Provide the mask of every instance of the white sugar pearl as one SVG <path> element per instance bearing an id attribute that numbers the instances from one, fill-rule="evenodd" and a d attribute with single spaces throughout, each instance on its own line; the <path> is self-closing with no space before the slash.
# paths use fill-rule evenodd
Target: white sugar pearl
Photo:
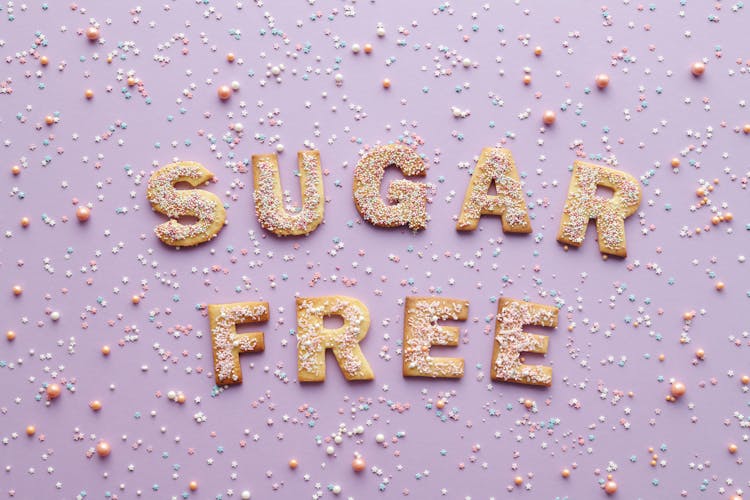
<path id="1" fill-rule="evenodd" d="M 243 124 L 238 122 L 234 124 L 234 130 L 237 132 L 241 132 L 244 130 L 244 126 Z"/>
<path id="2" fill-rule="evenodd" d="M 472 64 L 472 63 L 471 59 L 468 58 L 464 58 L 462 62 L 463 66 L 467 68 L 471 66 Z"/>
<path id="3" fill-rule="evenodd" d="M 333 455 L 335 451 L 334 447 L 329 445 L 326 449 L 326 453 L 329 455 Z"/>
<path id="4" fill-rule="evenodd" d="M 285 147 L 283 144 L 280 143 L 276 145 L 276 151 L 279 152 L 279 153 L 284 151 Z"/>
<path id="5" fill-rule="evenodd" d="M 251 494 L 250 491 L 247 490 L 243 490 L 241 494 L 241 499 L 244 500 L 248 500 L 251 498 Z"/>
<path id="6" fill-rule="evenodd" d="M 377 443 L 381 443 L 385 442 L 385 438 L 384 434 L 380 433 L 375 436 L 375 440 Z"/>
<path id="7" fill-rule="evenodd" d="M 336 83 L 339 84 L 343 83 L 344 79 L 343 75 L 341 73 L 337 73 L 334 78 Z"/>
<path id="8" fill-rule="evenodd" d="M 336 494 L 334 495 L 338 495 L 341 493 L 342 489 L 340 485 L 337 484 L 332 487 L 332 493 Z"/>
<path id="9" fill-rule="evenodd" d="M 278 76 L 281 72 L 281 68 L 278 66 L 274 66 L 271 68 L 271 72 L 274 76 Z"/>
<path id="10" fill-rule="evenodd" d="M 59 320 L 61 316 L 59 312 L 58 311 L 54 311 L 50 314 L 50 318 L 54 321 L 58 321 Z"/>
<path id="11" fill-rule="evenodd" d="M 356 44 L 353 44 L 351 48 L 352 52 L 356 54 L 360 52 L 361 48 L 359 44 L 355 43 Z"/>
<path id="12" fill-rule="evenodd" d="M 236 91 L 240 89 L 240 83 L 237 81 L 232 81 L 230 85 L 233 90 Z"/>
<path id="13" fill-rule="evenodd" d="M 386 31 L 384 27 L 382 26 L 378 26 L 376 30 L 376 33 L 378 37 L 384 37 L 386 33 Z"/>
<path id="14" fill-rule="evenodd" d="M 338 435 L 334 437 L 334 442 L 337 444 L 341 444 L 343 440 L 343 438 L 339 435 Z"/>
<path id="15" fill-rule="evenodd" d="M 176 392 L 172 390 L 167 393 L 167 398 L 170 400 L 174 400 L 176 397 Z"/>

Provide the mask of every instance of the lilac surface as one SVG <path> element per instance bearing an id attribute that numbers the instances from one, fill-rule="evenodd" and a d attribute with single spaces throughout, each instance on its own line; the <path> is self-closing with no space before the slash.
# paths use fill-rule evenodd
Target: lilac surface
<path id="1" fill-rule="evenodd" d="M 747 316 L 750 274 L 742 256 L 748 249 L 747 124 L 747 14 L 739 3 L 657 2 L 641 7 L 626 1 L 604 8 L 589 2 L 439 3 L 270 2 L 265 6 L 183 1 L 134 9 L 121 3 L 3 5 L 0 33 L 2 174 L 0 269 L 2 328 L 18 335 L 0 347 L 1 492 L 17 498 L 236 498 L 246 489 L 256 498 L 330 498 L 338 484 L 343 498 L 372 498 L 607 497 L 601 485 L 610 471 L 622 498 L 726 498 L 750 487 L 744 457 L 748 450 L 748 388 L 738 380 L 750 371 Z M 436 185 L 427 230 L 380 230 L 360 220 L 351 199 L 351 173 L 366 145 L 416 139 L 431 166 L 426 180 Z M 575 154 L 600 164 L 609 163 L 643 180 L 643 202 L 627 223 L 628 259 L 601 259 L 591 226 L 582 249 L 565 251 L 555 238 Z M 294 296 L 356 296 L 369 306 L 373 324 L 362 346 L 377 376 L 371 383 L 346 383 L 330 357 L 325 383 L 300 386 L 296 381 Z M 235 170 L 253 154 L 273 151 L 280 142 L 283 185 L 298 199 L 292 171 L 304 143 L 321 151 L 327 195 L 325 223 L 308 237 L 280 239 L 262 232 L 252 210 L 251 174 Z M 199 161 L 219 178 L 209 189 L 227 202 L 229 224 L 213 242 L 178 251 L 160 244 L 152 229 L 165 218 L 151 211 L 144 192 L 150 172 L 176 158 Z M 489 375 L 497 296 L 560 305 L 560 327 L 529 330 L 551 336 L 547 363 L 554 367 L 553 386 L 545 389 L 490 382 Z M 461 347 L 433 351 L 466 358 L 466 374 L 462 380 L 403 379 L 400 352 L 404 296 L 432 294 L 470 300 L 470 320 L 462 324 Z M 474 233 L 460 234 L 453 227 L 474 162 L 484 146 L 511 148 L 532 208 L 533 235 L 503 235 L 498 218 L 484 217 Z M 241 356 L 245 383 L 215 393 L 208 320 L 197 305 L 266 299 L 271 305 L 264 353 Z M 710 207 L 693 210 L 700 181 L 717 178 L 710 205 L 734 213 L 734 221 L 712 226 Z M 347 435 L 329 458 L 326 443 L 343 422 L 346 432 L 363 425 L 364 434 Z M 685 382 L 688 392 L 675 403 L 666 402 L 671 378 Z M 225 104 L 217 100 L 216 88 L 235 80 L 242 86 Z M 61 396 L 47 405 L 43 387 L 52 382 L 67 384 Z M 90 221 L 78 223 L 73 198 L 92 205 Z M 82 33 L 90 22 L 101 23 L 101 40 L 90 44 Z M 114 449 L 109 457 L 87 456 L 101 438 Z M 540 117 L 546 109 L 557 110 L 557 123 L 544 130 Z M 613 80 L 605 91 L 595 89 L 594 76 L 605 71 Z M 129 72 L 142 81 L 148 99 L 125 83 Z M 352 43 L 373 43 L 373 54 L 352 54 Z M 369 468 L 357 475 L 350 463 L 361 452 Z M 166 399 L 170 389 L 187 395 L 184 406 Z M 706 61 L 705 75 L 693 78 L 689 66 Z M 452 105 L 471 112 L 467 118 L 453 118 Z M 59 123 L 47 127 L 43 117 L 59 112 Z M 267 71 L 284 64 L 280 83 Z M 531 86 L 520 83 L 526 66 L 532 74 Z M 104 404 L 97 414 L 87 406 L 95 398 Z M 380 20 L 387 31 L 382 39 L 374 33 Z M 242 135 L 228 129 L 236 122 L 244 123 Z M 387 447 L 374 442 L 377 433 L 385 434 Z M 16 283 L 24 288 L 20 298 L 10 292 Z M 99 352 L 104 344 L 113 346 L 109 358 Z M 40 35 L 47 46 L 31 49 Z M 184 32 L 188 43 L 169 38 Z M 442 413 L 433 405 L 447 398 Z"/>

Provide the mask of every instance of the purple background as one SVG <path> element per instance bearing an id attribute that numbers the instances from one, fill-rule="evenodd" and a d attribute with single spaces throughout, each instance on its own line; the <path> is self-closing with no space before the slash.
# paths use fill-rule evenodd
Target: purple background
<path id="1" fill-rule="evenodd" d="M 490 498 L 534 494 L 534 498 L 594 498 L 606 496 L 601 486 L 609 468 L 623 498 L 727 497 L 748 488 L 748 389 L 739 379 L 750 372 L 747 309 L 750 281 L 747 262 L 750 209 L 747 189 L 748 109 L 747 13 L 739 4 L 692 1 L 649 4 L 533 1 L 444 5 L 419 2 L 268 2 L 264 6 L 184 1 L 145 5 L 139 14 L 121 3 L 3 5 L 0 15 L 2 176 L 0 266 L 2 330 L 15 330 L 17 339 L 0 343 L 0 465 L 0 494 L 24 498 L 135 498 L 179 498 L 195 479 L 194 498 L 238 498 L 244 489 L 257 498 L 333 498 L 330 486 L 341 485 L 341 497 Z M 359 219 L 351 198 L 351 173 L 365 147 L 419 136 L 435 189 L 428 227 L 422 232 L 377 229 Z M 566 251 L 554 240 L 576 152 L 596 163 L 610 162 L 644 181 L 641 209 L 626 222 L 629 258 L 601 260 L 591 226 L 582 249 Z M 362 346 L 377 376 L 371 383 L 346 383 L 330 357 L 326 382 L 302 387 L 296 381 L 294 296 L 351 295 L 367 303 L 373 323 Z M 325 224 L 307 237 L 279 239 L 260 230 L 252 208 L 251 175 L 234 168 L 255 153 L 276 151 L 275 134 L 286 149 L 279 157 L 284 185 L 297 200 L 296 151 L 313 142 L 327 171 Z M 145 193 L 149 173 L 176 158 L 201 162 L 219 178 L 209 189 L 227 202 L 229 224 L 213 242 L 178 251 L 160 244 L 152 229 L 165 218 L 151 211 Z M 561 306 L 558 329 L 528 329 L 549 336 L 553 386 L 541 389 L 489 381 L 496 300 L 501 295 Z M 433 350 L 467 360 L 462 380 L 403 379 L 399 349 L 404 296 L 433 294 L 470 300 L 460 348 Z M 503 235 L 498 218 L 484 217 L 477 232 L 462 235 L 453 228 L 473 164 L 483 147 L 503 144 L 512 149 L 532 210 L 533 235 Z M 265 353 L 241 356 L 245 382 L 215 395 L 208 322 L 196 304 L 269 300 Z M 710 207 L 691 211 L 701 179 L 717 178 L 710 206 L 733 213 L 735 220 L 712 227 Z M 329 458 L 325 442 L 343 423 L 348 431 L 363 425 L 364 434 L 345 437 Z M 688 393 L 675 403 L 665 402 L 671 378 L 685 382 Z M 43 388 L 53 380 L 66 386 L 61 397 L 47 406 Z M 235 80 L 242 86 L 226 103 L 217 100 L 217 87 Z M 76 219 L 73 198 L 92 205 L 91 219 L 82 225 Z M 101 438 L 114 449 L 107 459 L 86 456 Z M 99 43 L 90 43 L 82 33 L 91 21 L 102 25 Z M 612 77 L 609 89 L 597 91 L 593 76 L 604 71 Z M 129 72 L 142 81 L 146 98 L 124 83 Z M 545 130 L 540 118 L 546 109 L 557 111 L 557 123 Z M 353 43 L 373 43 L 373 54 L 352 54 Z M 358 451 L 369 469 L 354 473 L 350 462 Z M 694 79 L 690 65 L 704 59 L 707 73 Z M 186 394 L 184 406 L 165 398 L 170 389 Z M 451 105 L 471 112 L 467 118 L 453 118 Z M 266 72 L 283 63 L 280 83 Z M 531 70 L 532 85 L 521 84 L 525 66 Z M 60 122 L 48 127 L 43 118 L 55 112 Z M 95 398 L 104 404 L 97 414 L 87 406 Z M 241 135 L 227 128 L 238 121 L 245 126 Z M 375 443 L 377 433 L 385 434 L 388 447 Z M 669 165 L 673 156 L 682 159 L 678 172 Z M 113 346 L 108 359 L 99 353 L 104 344 Z M 682 320 L 686 311 L 698 312 L 693 322 Z M 10 292 L 17 283 L 25 290 L 19 298 Z M 441 413 L 433 403 L 448 395 Z M 169 40 L 182 32 L 190 42 Z M 650 446 L 660 462 L 652 468 Z M 375 35 L 381 21 L 387 36 Z M 39 35 L 47 45 L 33 49 Z M 144 291 L 140 305 L 130 298 Z"/>

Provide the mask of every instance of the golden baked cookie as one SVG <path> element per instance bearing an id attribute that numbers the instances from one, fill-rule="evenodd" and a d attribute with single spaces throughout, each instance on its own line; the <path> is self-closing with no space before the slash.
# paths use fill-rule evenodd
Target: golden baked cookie
<path id="1" fill-rule="evenodd" d="M 304 235 L 314 231 L 323 220 L 325 199 L 319 151 L 299 151 L 298 162 L 302 204 L 299 210 L 290 213 L 284 206 L 284 195 L 281 185 L 277 154 L 252 155 L 252 160 L 254 179 L 254 200 L 256 214 L 261 227 L 280 236 Z"/>
<path id="2" fill-rule="evenodd" d="M 583 242 L 589 220 L 595 219 L 600 251 L 605 254 L 627 257 L 624 220 L 636 211 L 641 201 L 641 189 L 639 181 L 629 174 L 614 169 L 580 161 L 575 161 L 574 166 L 557 238 L 560 243 L 579 247 Z M 595 194 L 598 186 L 606 187 L 614 191 L 611 198 L 604 198 Z"/>
<path id="3" fill-rule="evenodd" d="M 335 295 L 311 298 L 296 298 L 298 354 L 298 379 L 302 382 L 310 382 L 325 381 L 325 351 L 331 349 L 344 375 L 347 380 L 370 380 L 374 378 L 373 372 L 358 343 L 366 336 L 370 323 L 368 308 L 359 300 L 349 297 Z M 329 329 L 324 326 L 324 318 L 328 316 L 340 316 L 343 320 L 343 325 L 334 329 Z"/>
<path id="4" fill-rule="evenodd" d="M 463 376 L 464 370 L 464 358 L 440 357 L 431 357 L 430 352 L 431 346 L 457 346 L 459 339 L 459 327 L 440 325 L 437 321 L 446 320 L 463 321 L 467 319 L 469 302 L 465 300 L 459 300 L 444 298 L 422 297 L 407 297 L 405 305 L 403 344 L 403 375 L 412 377 L 453 378 L 459 378 Z"/>
<path id="5" fill-rule="evenodd" d="M 214 194 L 208 191 L 197 189 L 179 190 L 174 187 L 177 183 L 185 182 L 195 187 L 214 179 L 214 175 L 198 162 L 182 161 L 169 164 L 157 170 L 151 175 L 147 189 L 147 197 L 155 211 L 168 216 L 172 219 L 155 227 L 155 234 L 163 243 L 173 246 L 194 246 L 214 238 L 224 226 L 226 219 L 226 211 L 220 199 Z M 195 224 L 182 224 L 175 219 L 186 216 L 198 218 Z"/>

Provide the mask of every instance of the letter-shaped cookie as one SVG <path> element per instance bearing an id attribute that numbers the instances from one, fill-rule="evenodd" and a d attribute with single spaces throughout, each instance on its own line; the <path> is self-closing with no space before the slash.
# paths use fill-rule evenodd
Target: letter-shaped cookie
<path id="1" fill-rule="evenodd" d="M 457 346 L 459 339 L 459 331 L 457 327 L 439 325 L 438 320 L 467 320 L 469 301 L 427 297 L 407 297 L 405 307 L 403 346 L 403 375 L 414 377 L 451 378 L 459 378 L 463 376 L 464 370 L 464 360 L 460 358 L 436 357 L 430 356 L 430 347 L 434 345 L 441 346 Z"/>
<path id="2" fill-rule="evenodd" d="M 260 224 L 263 228 L 280 236 L 299 235 L 307 234 L 315 230 L 322 221 L 324 212 L 324 193 L 319 151 L 299 151 L 298 156 L 298 161 L 302 203 L 302 208 L 295 212 L 291 213 L 285 209 L 284 204 L 277 155 L 273 154 L 253 155 L 252 160 L 254 176 L 254 198 L 256 215 Z"/>
<path id="3" fill-rule="evenodd" d="M 226 212 L 219 198 L 211 192 L 196 189 L 186 190 L 178 190 L 174 187 L 177 183 L 186 182 L 195 187 L 214 178 L 213 174 L 199 163 L 186 161 L 169 164 L 155 171 L 150 178 L 147 190 L 147 196 L 154 210 L 172 219 L 155 227 L 155 234 L 163 243 L 173 246 L 194 246 L 214 238 L 222 228 L 226 219 Z M 198 219 L 196 223 L 188 225 L 179 223 L 176 219 L 183 216 L 192 216 Z"/>
<path id="4" fill-rule="evenodd" d="M 400 169 L 405 176 L 426 176 L 427 167 L 423 160 L 415 150 L 403 145 L 391 144 L 376 147 L 361 158 L 357 165 L 354 173 L 353 192 L 354 201 L 357 209 L 364 219 L 376 226 L 387 227 L 397 227 L 406 225 L 413 230 L 425 229 L 427 217 L 428 184 L 415 182 L 402 179 L 393 181 L 388 188 L 388 201 L 392 204 L 386 205 L 380 196 L 380 188 L 386 168 L 393 165 Z"/>
<path id="5" fill-rule="evenodd" d="M 575 162 L 557 238 L 558 242 L 579 247 L 583 242 L 589 220 L 595 218 L 600 252 L 626 258 L 626 247 L 624 219 L 633 214 L 637 209 L 641 200 L 641 188 L 637 180 L 629 174 L 614 169 L 580 161 Z M 611 199 L 596 196 L 597 185 L 612 189 L 614 193 Z"/>
<path id="6" fill-rule="evenodd" d="M 527 365 L 522 363 L 520 359 L 520 353 L 525 352 L 543 354 L 547 353 L 549 340 L 547 336 L 532 334 L 523 331 L 523 325 L 534 325 L 548 327 L 557 327 L 558 309 L 554 307 L 506 298 L 500 298 L 496 320 L 495 339 L 493 347 L 491 375 L 493 380 L 530 385 L 550 386 L 552 379 L 552 368 L 540 365 Z"/>
<path id="7" fill-rule="evenodd" d="M 374 375 L 358 344 L 367 334 L 370 322 L 368 309 L 362 302 L 354 298 L 334 295 L 312 298 L 296 298 L 297 320 L 298 360 L 298 379 L 302 382 L 325 381 L 325 351 L 331 348 L 346 380 L 372 380 Z M 343 325 L 334 329 L 329 329 L 324 326 L 324 318 L 328 316 L 340 316 L 343 320 Z"/>
<path id="8" fill-rule="evenodd" d="M 214 363 L 215 381 L 218 386 L 242 383 L 242 373 L 238 355 L 247 352 L 262 352 L 264 348 L 264 336 L 263 332 L 237 333 L 235 325 L 250 323 L 255 323 L 267 321 L 269 317 L 269 306 L 267 302 L 241 302 L 213 305 L 208 305 Z"/>
<path id="9" fill-rule="evenodd" d="M 524 202 L 520 179 L 515 166 L 512 154 L 508 149 L 500 148 L 484 148 L 477 163 L 466 191 L 460 215 L 456 226 L 456 230 L 469 231 L 475 230 L 482 215 L 494 215 L 502 217 L 503 232 L 522 233 L 528 233 L 532 231 L 527 209 Z M 496 187 L 497 195 L 489 195 L 488 190 L 494 182 Z"/>

